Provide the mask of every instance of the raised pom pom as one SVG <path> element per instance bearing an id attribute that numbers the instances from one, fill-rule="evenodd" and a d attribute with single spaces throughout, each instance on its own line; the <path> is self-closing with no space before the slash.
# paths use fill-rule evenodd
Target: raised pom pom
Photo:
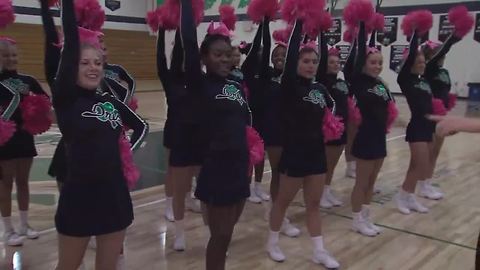
<path id="1" fill-rule="evenodd" d="M 162 29 L 169 30 L 175 30 L 178 28 L 180 20 L 180 6 L 177 0 L 167 0 L 165 4 L 160 7 L 157 12 L 158 12 L 160 27 L 162 27 Z"/>
<path id="2" fill-rule="evenodd" d="M 399 113 L 395 103 L 394 101 L 390 101 L 388 102 L 387 111 L 387 115 L 388 113 L 387 120 L 387 129 L 386 131 L 388 134 L 393 126 L 393 124 L 398 116 Z"/>
<path id="3" fill-rule="evenodd" d="M 366 27 L 367 32 L 371 32 L 375 30 L 376 31 L 380 31 L 380 32 L 384 30 L 385 24 L 384 15 L 380 13 L 375 13 L 369 21 L 367 22 Z"/>
<path id="4" fill-rule="evenodd" d="M 278 11 L 280 6 L 278 0 L 251 0 L 247 8 L 247 14 L 252 21 L 256 23 L 260 23 L 262 21 L 265 16 L 270 18 L 271 19 L 275 18 L 276 14 Z"/>
<path id="5" fill-rule="evenodd" d="M 1 117 L 0 119 L 0 146 L 4 145 L 5 144 L 9 141 L 16 131 L 16 126 L 15 122 L 2 119 Z"/>
<path id="6" fill-rule="evenodd" d="M 437 98 L 432 98 L 432 113 L 435 115 L 446 115 L 447 113 L 447 109 L 446 109 L 444 104 L 442 100 Z"/>
<path id="7" fill-rule="evenodd" d="M 320 17 L 319 24 L 320 31 L 324 32 L 331 28 L 333 26 L 333 22 L 332 17 L 330 13 L 326 11 L 323 11 Z"/>
<path id="8" fill-rule="evenodd" d="M 347 28 L 345 32 L 343 34 L 343 40 L 348 43 L 353 43 L 353 42 L 357 35 L 357 30 L 355 29 Z"/>
<path id="9" fill-rule="evenodd" d="M 46 132 L 50 127 L 52 123 L 51 106 L 50 100 L 46 96 L 42 95 L 30 94 L 32 95 L 25 96 L 19 106 L 21 110 L 23 123 L 21 128 L 33 135 L 37 135 Z"/>
<path id="10" fill-rule="evenodd" d="M 372 4 L 372 1 L 368 0 L 351 0 L 343 10 L 343 17 L 347 25 L 352 28 L 358 27 L 358 23 L 362 21 L 366 23 L 369 22 L 374 14 L 374 8 Z"/>
<path id="11" fill-rule="evenodd" d="M 157 32 L 159 28 L 160 24 L 160 17 L 159 15 L 160 7 L 156 9 L 148 12 L 147 11 L 146 22 L 147 24 L 153 32 Z"/>
<path id="12" fill-rule="evenodd" d="M 275 30 L 272 34 L 274 40 L 278 43 L 283 45 L 284 44 L 288 44 L 289 40 L 293 27 L 294 26 L 290 25 L 285 28 L 286 29 Z"/>
<path id="13" fill-rule="evenodd" d="M 361 124 L 362 120 L 362 116 L 360 112 L 360 111 L 356 105 L 356 104 L 352 97 L 348 97 L 348 116 L 349 121 L 355 125 L 355 126 L 359 126 Z"/>
<path id="14" fill-rule="evenodd" d="M 0 28 L 4 28 L 15 21 L 15 16 L 13 8 L 12 1 L 10 0 L 0 0 Z"/>
<path id="15" fill-rule="evenodd" d="M 451 9 L 450 10 L 448 14 L 448 18 L 450 22 L 454 27 L 455 28 L 454 35 L 459 38 L 463 38 L 472 28 L 475 22 L 473 16 L 469 13 L 467 8 L 464 6 L 458 6 Z"/>
<path id="16" fill-rule="evenodd" d="M 48 0 L 48 5 L 49 7 L 58 6 L 59 4 L 59 0 Z"/>
<path id="17" fill-rule="evenodd" d="M 235 14 L 235 8 L 230 5 L 220 5 L 219 7 L 220 21 L 225 24 L 225 25 L 230 31 L 234 31 L 237 18 Z"/>
<path id="18" fill-rule="evenodd" d="M 84 28 L 94 31 L 100 31 L 105 21 L 106 15 L 105 17 L 105 12 L 103 8 L 97 0 L 75 0 L 75 8 L 77 21 L 78 25 Z"/>
<path id="19" fill-rule="evenodd" d="M 316 20 L 320 16 L 324 9 L 326 4 L 325 0 L 285 0 L 282 6 L 281 11 L 283 19 L 289 23 L 291 23 L 298 19 L 302 20 L 306 25 L 308 20 Z M 307 23 L 311 25 L 313 24 Z"/>
<path id="20" fill-rule="evenodd" d="M 122 169 L 127 185 L 130 190 L 134 188 L 140 177 L 140 173 L 135 164 L 134 165 L 133 155 L 130 142 L 128 141 L 124 134 L 121 134 L 119 138 L 119 145 L 120 155 L 122 163 Z"/>
<path id="21" fill-rule="evenodd" d="M 448 109 L 449 111 L 453 109 L 456 105 L 457 97 L 457 95 L 450 93 L 448 95 Z"/>
<path id="22" fill-rule="evenodd" d="M 95 31 L 90 30 L 82 27 L 78 27 L 79 33 L 79 38 L 81 43 L 85 43 L 90 45 L 96 48 L 97 49 L 101 49 L 101 47 L 99 39 L 103 34 L 101 32 Z"/>
<path id="23" fill-rule="evenodd" d="M 431 11 L 427 10 L 417 10 L 408 13 L 404 18 L 401 25 L 404 34 L 408 37 L 412 36 L 415 30 L 417 30 L 419 35 L 422 36 L 426 34 L 431 28 L 433 24 L 433 16 Z"/>
<path id="24" fill-rule="evenodd" d="M 342 135 L 344 131 L 345 127 L 342 118 L 334 115 L 333 114 L 330 109 L 326 108 L 325 111 L 323 121 L 323 127 L 322 127 L 324 138 L 324 142 L 332 141 L 335 140 L 339 139 Z"/>
<path id="25" fill-rule="evenodd" d="M 205 5 L 204 0 L 192 0 L 192 6 L 194 18 L 197 25 L 197 26 L 202 22 L 204 15 L 204 7 Z"/>
<path id="26" fill-rule="evenodd" d="M 264 143 L 262 139 L 258 133 L 253 127 L 247 125 L 246 130 L 246 135 L 247 143 L 249 151 L 249 159 L 250 163 L 248 172 L 250 173 L 255 165 L 261 163 L 264 159 Z"/>

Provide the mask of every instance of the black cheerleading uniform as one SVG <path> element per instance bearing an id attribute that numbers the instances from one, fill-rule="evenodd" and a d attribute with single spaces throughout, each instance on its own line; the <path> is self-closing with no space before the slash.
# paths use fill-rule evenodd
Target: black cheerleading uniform
<path id="1" fill-rule="evenodd" d="M 435 128 L 434 123 L 426 118 L 426 115 L 432 114 L 432 93 L 430 85 L 426 79 L 421 76 L 411 73 L 411 69 L 415 62 L 418 50 L 418 34 L 416 32 L 411 38 L 409 50 L 407 58 L 402 66 L 398 76 L 397 81 L 400 86 L 402 92 L 405 96 L 411 112 L 411 119 L 407 127 L 406 136 L 405 140 L 408 142 L 431 142 Z"/>
<path id="2" fill-rule="evenodd" d="M 262 92 L 259 94 L 262 95 L 258 106 L 262 106 L 263 127 L 262 136 L 264 140 L 265 146 L 279 147 L 283 145 L 283 132 L 281 116 L 282 103 L 281 100 L 281 76 L 284 70 L 279 70 L 269 67 L 270 59 L 271 38 L 268 18 L 265 18 L 263 25 L 263 44 L 264 48 L 262 52 L 261 69 L 260 68 L 259 78 L 262 85 L 260 89 Z"/>
<path id="3" fill-rule="evenodd" d="M 67 160 L 67 177 L 61 191 L 55 219 L 57 231 L 62 234 L 77 237 L 83 237 L 106 234 L 122 230 L 129 226 L 133 220 L 133 209 L 129 192 L 123 172 L 119 144 L 120 136 L 124 136 L 123 129 L 123 123 L 134 129 L 130 141 L 133 150 L 138 148 L 148 131 L 148 125 L 125 105 L 112 96 L 106 93 L 101 94 L 94 90 L 83 89 L 76 84 L 80 57 L 80 45 L 73 4 L 73 0 L 63 0 L 62 5 L 62 20 L 65 36 L 65 40 L 58 73 L 53 90 L 53 103 L 57 117 L 59 127 L 63 135 Z"/>
<path id="4" fill-rule="evenodd" d="M 361 22 L 358 37 L 358 48 L 356 54 L 355 70 L 352 75 L 352 82 L 353 92 L 357 100 L 357 104 L 362 116 L 362 120 L 352 146 L 352 154 L 354 157 L 366 160 L 372 160 L 384 158 L 387 154 L 386 147 L 387 119 L 388 113 L 388 102 L 394 101 L 388 89 L 381 80 L 367 75 L 362 72 L 367 56 L 365 36 L 365 24 Z"/>
<path id="5" fill-rule="evenodd" d="M 461 40 L 453 34 L 445 41 L 440 50 L 428 61 L 426 65 L 425 76 L 426 80 L 429 82 L 432 89 L 432 93 L 434 97 L 439 99 L 443 101 L 445 108 L 449 109 L 449 95 L 451 88 L 451 81 L 450 76 L 448 70 L 440 66 L 439 66 L 438 62 L 447 54 L 453 45 Z"/>
<path id="6" fill-rule="evenodd" d="M 327 100 L 328 93 L 324 86 L 312 80 L 301 77 L 297 75 L 297 68 L 299 57 L 299 49 L 302 37 L 301 32 L 303 23 L 298 19 L 295 24 L 288 48 L 284 72 L 281 79 L 282 121 L 283 121 L 284 137 L 283 151 L 281 157 L 279 165 L 279 172 L 291 177 L 305 177 L 311 175 L 316 175 L 326 173 L 326 161 L 323 131 L 323 119 L 325 111 L 328 107 Z"/>
<path id="7" fill-rule="evenodd" d="M 165 51 L 165 31 L 160 28 L 158 32 L 157 49 L 157 66 L 158 76 L 161 81 L 165 91 L 168 108 L 167 111 L 167 118 L 164 130 L 164 146 L 171 150 L 169 160 L 169 164 L 176 167 L 193 166 L 199 166 L 202 162 L 201 137 L 199 133 L 200 127 L 200 121 L 197 121 L 196 110 L 196 101 L 189 95 L 185 86 L 185 75 L 183 70 L 184 54 L 181 42 L 180 32 L 177 30 L 175 37 L 175 43 L 173 49 L 170 69 L 168 69 Z"/>
<path id="8" fill-rule="evenodd" d="M 249 123 L 249 109 L 242 90 L 242 86 L 236 82 L 210 73 L 202 74 L 201 68 L 196 29 L 193 19 L 193 13 L 190 0 L 182 0 L 181 33 L 185 55 L 185 64 L 186 70 L 185 83 L 190 95 L 194 96 L 202 110 L 201 114 L 206 120 L 202 127 L 201 133 L 205 134 L 205 142 L 206 148 L 204 162 L 198 178 L 195 196 L 204 203 L 215 205 L 230 205 L 238 203 L 250 196 L 248 171 L 249 165 L 249 154 L 246 137 L 246 127 Z"/>
<path id="9" fill-rule="evenodd" d="M 328 47 L 325 38 L 324 33 L 321 33 L 320 38 L 321 45 L 320 50 L 320 61 L 319 66 L 317 72 L 317 81 L 323 84 L 326 88 L 329 94 L 333 99 L 335 103 L 335 115 L 340 116 L 343 120 L 344 123 L 348 123 L 348 102 L 349 88 L 347 84 L 344 80 L 337 78 L 337 74 L 328 74 Z M 347 128 L 343 132 L 343 133 L 339 139 L 327 142 L 326 145 L 336 146 L 345 145 L 347 142 Z"/>
<path id="10" fill-rule="evenodd" d="M 35 94 L 48 96 L 36 79 L 30 76 L 18 73 L 17 71 L 13 71 L 3 70 L 0 74 L 0 107 L 4 108 L 3 111 L 4 119 L 13 121 L 16 125 L 16 130 L 10 140 L 0 147 L 0 160 L 8 160 L 22 158 L 31 158 L 37 155 L 37 153 L 34 142 L 34 136 L 22 128 L 23 120 L 20 105 L 24 98 L 31 93 Z"/>

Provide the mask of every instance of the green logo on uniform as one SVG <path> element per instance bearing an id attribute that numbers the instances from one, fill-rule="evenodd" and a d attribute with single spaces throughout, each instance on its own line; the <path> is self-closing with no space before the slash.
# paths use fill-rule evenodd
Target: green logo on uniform
<path id="1" fill-rule="evenodd" d="M 82 113 L 82 116 L 88 118 L 96 118 L 102 122 L 109 122 L 112 128 L 114 129 L 119 126 L 122 126 L 122 122 L 119 114 L 117 109 L 114 107 L 112 103 L 108 102 L 102 103 L 100 102 L 92 106 L 92 111 L 87 111 Z"/>
<path id="2" fill-rule="evenodd" d="M 28 84 L 23 83 L 23 81 L 19 79 L 18 79 L 8 78 L 10 79 L 3 80 L 2 83 L 5 86 L 14 91 L 21 94 L 26 94 L 29 92 L 29 88 Z"/>
<path id="3" fill-rule="evenodd" d="M 309 92 L 308 96 L 303 97 L 303 100 L 318 105 L 323 108 L 326 107 L 326 102 L 323 94 L 317 89 L 313 89 Z"/>
<path id="4" fill-rule="evenodd" d="M 236 101 L 241 105 L 245 104 L 246 103 L 242 95 L 241 96 L 240 88 L 239 90 L 236 86 L 229 84 L 228 84 L 223 87 L 222 94 L 219 94 L 214 97 L 217 99 L 227 99 L 232 101 Z"/>
<path id="5" fill-rule="evenodd" d="M 388 92 L 386 88 L 383 84 L 378 84 L 373 88 L 368 90 L 368 92 L 372 93 L 383 98 L 384 100 L 388 100 L 389 98 Z"/>

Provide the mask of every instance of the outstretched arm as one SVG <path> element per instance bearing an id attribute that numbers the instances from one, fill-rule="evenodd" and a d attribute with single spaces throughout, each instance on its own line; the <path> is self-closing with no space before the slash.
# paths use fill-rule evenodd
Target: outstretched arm
<path id="1" fill-rule="evenodd" d="M 399 73 L 397 81 L 402 81 L 406 79 L 411 72 L 411 69 L 415 62 L 415 59 L 417 55 L 418 47 L 418 35 L 417 31 L 415 31 L 411 38 L 410 43 L 409 49 L 407 57 L 402 66 Z"/>
<path id="2" fill-rule="evenodd" d="M 316 80 L 319 81 L 326 76 L 328 67 L 328 47 L 326 39 L 325 34 L 326 33 L 322 32 L 320 34 L 320 60 L 316 76 Z"/>
<path id="3" fill-rule="evenodd" d="M 354 72 L 356 55 L 357 51 L 357 45 L 358 43 L 357 38 L 355 38 L 353 43 L 352 43 L 349 55 L 346 61 L 343 69 L 344 77 L 347 82 L 351 82 L 353 73 Z"/>
<path id="4" fill-rule="evenodd" d="M 354 66 L 354 73 L 356 74 L 360 74 L 366 62 L 367 53 L 366 40 L 366 35 L 365 24 L 364 22 L 360 22 L 359 31 L 357 41 L 358 39 L 357 53 Z"/>
<path id="5" fill-rule="evenodd" d="M 251 47 L 243 64 L 241 68 L 242 72 L 245 76 L 245 80 L 250 80 L 254 79 L 255 76 L 258 69 L 258 54 L 261 47 L 262 35 L 263 27 L 263 23 L 261 23 L 258 28 Z"/>
<path id="6" fill-rule="evenodd" d="M 287 52 L 285 65 L 281 83 L 284 89 L 292 90 L 295 85 L 295 79 L 297 75 L 297 68 L 299 57 L 299 50 L 302 39 L 301 35 L 301 31 L 303 27 L 303 23 L 301 20 L 297 19 L 294 26 L 291 36 Z"/>
<path id="7" fill-rule="evenodd" d="M 50 88 L 53 87 L 56 74 L 57 73 L 60 60 L 60 48 L 58 47 L 59 41 L 57 30 L 55 26 L 54 21 L 49 8 L 48 0 L 40 0 L 41 8 L 41 15 L 43 28 L 45 36 L 45 51 L 44 62 L 45 74 L 47 82 Z"/>

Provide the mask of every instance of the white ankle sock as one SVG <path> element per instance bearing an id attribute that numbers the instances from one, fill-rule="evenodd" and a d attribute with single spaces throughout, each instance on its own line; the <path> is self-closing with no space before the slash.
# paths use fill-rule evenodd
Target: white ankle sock
<path id="1" fill-rule="evenodd" d="M 13 227 L 12 223 L 11 216 L 7 216 L 9 217 L 3 217 L 1 218 L 4 225 L 4 230 L 5 232 L 9 232 L 14 230 Z"/>
<path id="2" fill-rule="evenodd" d="M 357 221 L 361 219 L 361 211 L 359 212 L 352 212 L 354 222 L 355 221 Z"/>
<path id="3" fill-rule="evenodd" d="M 254 185 L 255 188 L 261 188 L 261 182 L 255 182 Z"/>
<path id="4" fill-rule="evenodd" d="M 402 188 L 400 190 L 400 195 L 404 198 L 406 198 L 410 193 L 406 191 Z"/>
<path id="5" fill-rule="evenodd" d="M 274 245 L 276 245 L 278 243 L 279 239 L 279 233 L 280 233 L 279 231 L 275 232 L 274 231 L 270 231 L 269 235 L 268 244 L 269 246 Z"/>
<path id="6" fill-rule="evenodd" d="M 330 193 L 331 190 L 330 185 L 325 185 L 324 188 L 324 192 Z"/>
<path id="7" fill-rule="evenodd" d="M 317 236 L 315 237 L 311 237 L 314 247 L 315 250 L 322 251 L 324 250 L 323 237 L 321 236 Z"/>
<path id="8" fill-rule="evenodd" d="M 20 220 L 20 224 L 22 228 L 28 226 L 28 210 L 26 211 L 19 211 Z"/>
<path id="9" fill-rule="evenodd" d="M 172 205 L 173 201 L 173 197 L 166 197 L 166 201 L 167 205 Z"/>
<path id="10" fill-rule="evenodd" d="M 184 221 L 183 219 L 181 220 L 175 220 L 175 232 L 178 236 L 178 234 L 183 234 L 184 232 Z"/>

